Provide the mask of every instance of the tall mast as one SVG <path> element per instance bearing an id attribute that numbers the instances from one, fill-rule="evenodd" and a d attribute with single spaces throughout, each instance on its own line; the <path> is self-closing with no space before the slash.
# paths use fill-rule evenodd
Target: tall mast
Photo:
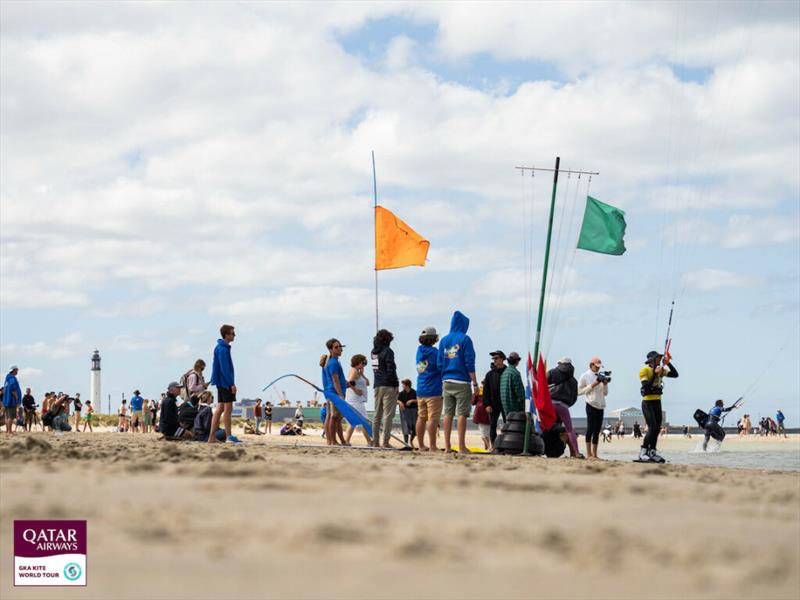
<path id="1" fill-rule="evenodd" d="M 375 251 L 374 276 L 375 296 L 375 331 L 379 331 L 379 316 L 378 293 L 378 280 L 377 257 L 377 229 L 376 224 L 377 202 L 377 191 L 376 174 L 374 150 L 372 152 L 373 182 L 373 196 L 374 200 L 373 211 L 374 247 Z"/>

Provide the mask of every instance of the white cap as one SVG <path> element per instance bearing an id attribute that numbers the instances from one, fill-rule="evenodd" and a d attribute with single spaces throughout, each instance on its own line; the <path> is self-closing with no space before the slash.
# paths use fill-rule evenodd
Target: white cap
<path id="1" fill-rule="evenodd" d="M 562 358 L 558 360 L 558 364 L 572 364 L 572 362 L 571 358 L 567 357 L 562 357 Z"/>
<path id="2" fill-rule="evenodd" d="M 19 369 L 18 368 L 17 365 L 11 365 L 8 370 L 9 373 L 14 371 Z"/>

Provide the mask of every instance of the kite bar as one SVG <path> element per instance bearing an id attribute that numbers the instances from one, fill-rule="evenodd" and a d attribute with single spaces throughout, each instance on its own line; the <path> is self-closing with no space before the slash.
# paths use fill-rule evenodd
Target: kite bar
<path id="1" fill-rule="evenodd" d="M 559 169 L 559 173 L 580 174 L 595 175 L 599 175 L 599 172 L 593 172 L 577 170 L 571 170 Z M 546 168 L 517 166 L 516 165 L 515 169 L 524 170 L 553 172 L 557 169 Z"/>

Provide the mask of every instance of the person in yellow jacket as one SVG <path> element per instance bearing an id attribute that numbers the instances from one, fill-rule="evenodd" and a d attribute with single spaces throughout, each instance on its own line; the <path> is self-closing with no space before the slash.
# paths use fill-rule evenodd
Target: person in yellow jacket
<path id="1" fill-rule="evenodd" d="M 647 434 L 644 438 L 640 451 L 638 462 L 649 462 L 662 463 L 666 462 L 664 458 L 657 454 L 656 448 L 659 434 L 662 426 L 662 409 L 661 402 L 663 391 L 663 378 L 678 378 L 678 372 L 671 362 L 665 362 L 663 355 L 655 351 L 650 351 L 647 355 L 647 359 L 639 374 L 641 384 L 642 406 L 643 415 L 647 425 Z"/>

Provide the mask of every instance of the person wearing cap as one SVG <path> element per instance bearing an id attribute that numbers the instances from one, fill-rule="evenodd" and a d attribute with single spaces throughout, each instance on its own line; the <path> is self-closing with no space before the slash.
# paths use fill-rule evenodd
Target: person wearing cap
<path id="1" fill-rule="evenodd" d="M 663 378 L 678 378 L 678 372 L 671 362 L 662 365 L 664 356 L 656 351 L 649 351 L 646 357 L 645 366 L 640 369 L 640 375 L 642 402 L 642 411 L 647 427 L 647 433 L 644 438 L 638 461 L 662 463 L 667 461 L 657 453 L 656 449 L 658 438 L 662 425 L 663 414 L 661 402 L 663 391 Z"/>
<path id="2" fill-rule="evenodd" d="M 470 414 L 472 396 L 479 393 L 479 385 L 476 377 L 474 344 L 467 333 L 469 326 L 469 318 L 459 311 L 455 311 L 451 319 L 450 331 L 439 343 L 439 359 L 442 366 L 445 451 L 449 453 L 452 449 L 450 442 L 453 418 L 457 416 L 457 424 L 459 445 L 458 449 L 459 453 L 469 453 L 465 440 L 467 423 L 467 418 Z"/>
<path id="3" fill-rule="evenodd" d="M 223 324 L 220 329 L 221 338 L 217 342 L 214 352 L 212 367 L 212 373 L 210 383 L 217 387 L 217 406 L 212 416 L 210 431 L 216 432 L 221 418 L 226 435 L 226 439 L 236 442 L 236 438 L 231 435 L 231 421 L 232 407 L 236 400 L 237 389 L 235 384 L 234 367 L 231 356 L 231 345 L 236 335 L 233 325 Z M 208 443 L 217 443 L 218 441 L 215 435 L 209 435 Z"/>
<path id="4" fill-rule="evenodd" d="M 425 327 L 418 338 L 419 344 L 416 354 L 418 408 L 416 429 L 420 451 L 438 451 L 437 444 L 438 431 L 443 404 L 442 395 L 442 370 L 440 356 L 435 344 L 439 339 L 437 331 L 434 327 Z M 425 434 L 427 430 L 429 445 L 425 446 Z"/>
<path id="5" fill-rule="evenodd" d="M 130 400 L 131 422 L 131 429 L 134 433 L 140 431 L 140 427 L 143 423 L 142 413 L 143 407 L 143 399 L 140 394 L 138 389 L 134 391 Z"/>
<path id="6" fill-rule="evenodd" d="M 500 349 L 490 353 L 492 362 L 490 369 L 486 374 L 484 379 L 483 394 L 483 405 L 490 418 L 489 437 L 493 446 L 497 436 L 497 425 L 502 414 L 505 421 L 505 413 L 503 407 L 501 396 L 500 385 L 502 375 L 506 369 L 505 361 L 507 356 Z"/>
<path id="7" fill-rule="evenodd" d="M 375 447 L 390 448 L 390 439 L 393 421 L 397 408 L 399 389 L 399 384 L 394 353 L 390 346 L 394 335 L 386 329 L 380 329 L 375 336 L 371 356 L 374 377 L 373 381 L 375 408 L 372 425 L 373 429 L 372 445 Z"/>
<path id="8" fill-rule="evenodd" d="M 521 375 L 516 367 L 522 359 L 517 352 L 511 352 L 507 358 L 508 366 L 503 372 L 500 378 L 500 390 L 502 407 L 506 416 L 513 412 L 524 412 L 525 408 L 525 390 Z"/>
<path id="9" fill-rule="evenodd" d="M 177 398 L 180 392 L 181 386 L 178 382 L 173 381 L 168 384 L 167 389 L 167 393 L 162 403 L 159 424 L 159 432 L 165 437 L 173 437 L 179 426 L 179 417 L 177 405 Z"/>
<path id="10" fill-rule="evenodd" d="M 606 406 L 606 397 L 608 393 L 608 381 L 600 382 L 597 375 L 603 366 L 600 358 L 595 356 L 590 359 L 589 370 L 582 374 L 578 382 L 578 394 L 586 397 L 587 428 L 585 438 L 588 459 L 599 459 L 597 452 L 600 434 L 603 426 L 604 410 Z"/>
<path id="11" fill-rule="evenodd" d="M 11 365 L 4 381 L 2 402 L 4 407 L 6 430 L 6 434 L 12 434 L 12 426 L 16 423 L 18 408 L 22 401 L 22 393 L 20 385 L 17 378 L 18 368 L 16 365 Z"/>
<path id="12" fill-rule="evenodd" d="M 337 338 L 331 338 L 325 343 L 329 353 L 320 357 L 320 364 L 322 371 L 323 388 L 326 396 L 333 394 L 346 401 L 345 389 L 347 384 L 344 373 L 339 360 L 342 354 L 344 346 Z M 328 445 L 339 445 L 338 438 L 342 445 L 350 445 L 345 440 L 342 425 L 342 414 L 332 401 L 327 401 L 327 407 L 325 423 L 326 440 Z"/>
<path id="13" fill-rule="evenodd" d="M 569 357 L 563 357 L 558 362 L 557 366 L 547 372 L 547 382 L 550 389 L 551 397 L 556 414 L 564 425 L 568 437 L 570 456 L 574 458 L 585 458 L 580 452 L 577 437 L 571 421 L 570 408 L 577 402 L 578 390 L 578 383 L 574 376 L 574 367 Z"/>

